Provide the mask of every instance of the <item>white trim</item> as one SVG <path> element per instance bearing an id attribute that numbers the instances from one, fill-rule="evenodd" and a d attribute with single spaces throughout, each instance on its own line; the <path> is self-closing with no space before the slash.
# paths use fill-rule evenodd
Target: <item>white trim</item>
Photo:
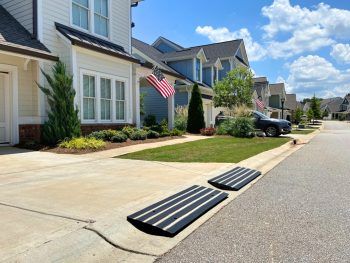
<path id="1" fill-rule="evenodd" d="M 153 47 L 157 45 L 159 41 L 160 42 L 165 42 L 170 46 L 174 48 L 174 49 L 178 51 L 182 50 L 182 48 L 181 48 L 175 44 L 171 42 L 169 42 L 171 41 L 163 37 L 158 37 L 158 38 L 152 45 Z"/>
<path id="2" fill-rule="evenodd" d="M 19 122 L 18 120 L 19 125 L 26 124 L 42 124 L 41 119 L 40 117 L 36 116 L 32 116 L 28 117 L 19 117 Z"/>
<path id="3" fill-rule="evenodd" d="M 41 121 L 39 122 L 43 124 L 46 118 L 46 97 L 44 93 L 39 89 L 38 90 L 38 115 Z M 40 85 L 44 86 L 45 84 L 45 80 L 44 76 L 41 71 L 41 69 L 44 69 L 44 63 L 42 62 L 38 62 L 37 65 L 37 80 Z"/>
<path id="4" fill-rule="evenodd" d="M 54 62 L 54 61 L 47 59 L 40 58 L 26 55 L 21 54 L 13 52 L 4 51 L 0 50 L 0 54 L 12 56 L 19 57 L 21 58 L 33 60 L 47 62 Z"/>
<path id="5" fill-rule="evenodd" d="M 15 66 L 4 64 L 0 64 L 0 71 L 7 72 L 8 72 L 10 80 L 10 86 L 9 84 L 10 90 L 10 99 L 12 95 L 12 99 L 11 104 L 12 104 L 12 108 L 10 116 L 11 124 L 11 134 L 10 143 L 11 145 L 18 144 L 19 140 L 18 118 L 18 68 Z"/>
<path id="6" fill-rule="evenodd" d="M 0 140 L 1 145 L 3 145 L 10 142 L 11 134 L 10 136 L 11 126 L 10 117 L 11 113 L 11 109 L 10 104 L 11 106 L 10 99 L 10 90 L 9 75 L 5 73 L 1 73 L 0 71 L 0 77 L 3 77 L 4 83 L 4 105 L 2 105 L 4 108 L 4 127 L 3 127 L 5 131 L 5 139 L 2 143 Z"/>

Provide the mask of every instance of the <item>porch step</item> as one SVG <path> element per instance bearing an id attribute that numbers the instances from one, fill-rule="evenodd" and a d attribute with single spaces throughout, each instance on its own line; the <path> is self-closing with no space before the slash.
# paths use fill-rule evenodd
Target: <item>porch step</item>
<path id="1" fill-rule="evenodd" d="M 149 234 L 171 237 L 173 237 L 212 208 L 227 198 L 228 194 L 217 190 L 195 185 L 191 187 L 154 204 L 139 211 L 127 217 L 128 221 L 140 230 Z"/>
<path id="2" fill-rule="evenodd" d="M 240 167 L 235 167 L 235 168 L 218 176 L 208 180 L 208 183 L 220 189 L 226 190 L 237 191 L 239 190 L 247 184 L 254 180 L 256 178 L 261 175 L 261 171 L 253 170 L 248 168 Z"/>

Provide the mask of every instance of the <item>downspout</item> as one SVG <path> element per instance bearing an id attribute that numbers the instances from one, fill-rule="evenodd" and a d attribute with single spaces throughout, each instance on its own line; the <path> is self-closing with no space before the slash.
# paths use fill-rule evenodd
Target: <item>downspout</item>
<path id="1" fill-rule="evenodd" d="M 37 0 L 33 0 L 32 3 L 33 18 L 32 19 L 33 25 L 32 23 L 33 29 L 32 38 L 34 39 L 38 39 L 38 7 L 37 9 L 38 5 Z"/>

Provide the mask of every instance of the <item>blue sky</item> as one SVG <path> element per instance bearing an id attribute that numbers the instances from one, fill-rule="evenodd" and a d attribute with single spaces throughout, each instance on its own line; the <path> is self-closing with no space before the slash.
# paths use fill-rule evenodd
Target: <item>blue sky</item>
<path id="1" fill-rule="evenodd" d="M 229 0 L 204 1 L 196 0 L 146 0 L 133 10 L 133 20 L 136 25 L 133 31 L 133 36 L 151 44 L 159 35 L 163 36 L 185 47 L 240 38 L 244 39 L 251 66 L 257 76 L 267 76 L 271 83 L 285 81 L 288 92 L 297 94 L 300 99 L 314 95 L 325 97 L 343 96 L 350 91 L 350 2 L 346 0 L 325 0 L 321 2 L 316 0 L 247 0 L 243 1 Z"/>

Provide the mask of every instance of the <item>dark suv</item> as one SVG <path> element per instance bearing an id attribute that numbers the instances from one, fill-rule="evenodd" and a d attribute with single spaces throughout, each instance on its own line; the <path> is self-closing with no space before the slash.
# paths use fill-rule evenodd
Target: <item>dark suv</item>
<path id="1" fill-rule="evenodd" d="M 287 134 L 291 132 L 292 128 L 291 122 L 281 119 L 276 119 L 270 118 L 263 114 L 257 111 L 253 111 L 253 115 L 255 119 L 255 124 L 256 128 L 261 130 L 264 131 L 267 137 L 276 137 L 282 134 Z"/>

